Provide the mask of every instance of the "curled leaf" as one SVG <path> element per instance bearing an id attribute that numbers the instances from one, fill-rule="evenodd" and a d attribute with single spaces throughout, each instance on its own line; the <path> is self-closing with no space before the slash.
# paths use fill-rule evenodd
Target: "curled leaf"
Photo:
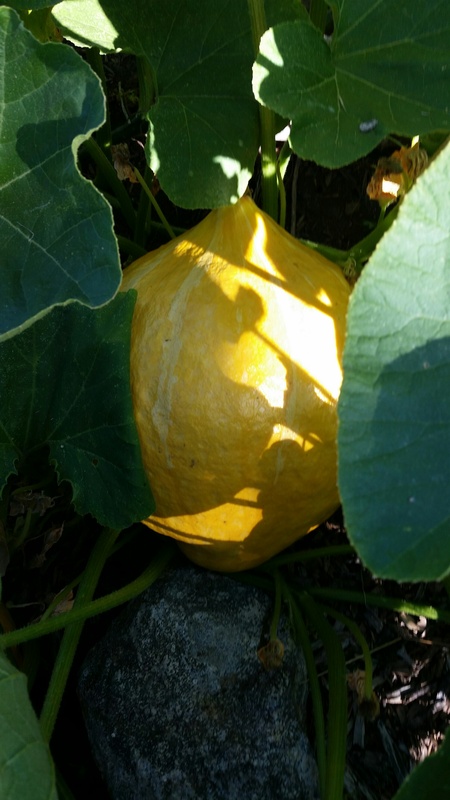
<path id="1" fill-rule="evenodd" d="M 269 671 L 274 669 L 278 669 L 282 664 L 284 656 L 284 645 L 277 637 L 276 639 L 272 639 L 264 646 L 259 649 L 257 653 L 258 657 L 262 664 L 265 670 Z"/>
<path id="2" fill-rule="evenodd" d="M 366 673 L 362 670 L 356 670 L 347 676 L 347 685 L 356 693 L 359 710 L 362 716 L 370 721 L 374 720 L 379 716 L 380 710 L 380 706 L 378 698 L 374 690 L 368 697 L 366 691 Z"/>

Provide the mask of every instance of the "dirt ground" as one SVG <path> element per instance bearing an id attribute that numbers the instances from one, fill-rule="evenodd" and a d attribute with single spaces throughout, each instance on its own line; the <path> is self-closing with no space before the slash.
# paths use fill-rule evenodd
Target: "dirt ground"
<path id="1" fill-rule="evenodd" d="M 359 706 L 356 692 L 351 687 L 351 676 L 364 668 L 360 649 L 346 628 L 338 622 L 334 626 L 343 646 L 349 679 L 346 788 L 348 800 L 390 800 L 413 767 L 436 749 L 443 739 L 450 717 L 450 666 L 448 626 L 444 623 L 372 606 L 339 602 L 336 607 L 357 624 L 368 642 L 373 661 L 373 685 L 379 704 L 379 715 L 374 719 L 367 718 Z M 425 606 L 448 607 L 448 598 L 443 587 L 437 584 L 400 584 L 375 578 L 362 565 L 357 556 L 321 559 L 299 567 L 299 580 L 306 586 L 330 587 L 355 591 L 368 596 L 374 595 L 398 598 Z M 307 545 L 320 547 L 347 541 L 341 513 L 337 513 L 313 535 Z M 321 678 L 325 702 L 328 684 L 326 659 L 321 642 L 315 645 L 316 663 Z M 309 735 L 314 742 L 314 733 L 312 729 Z"/>

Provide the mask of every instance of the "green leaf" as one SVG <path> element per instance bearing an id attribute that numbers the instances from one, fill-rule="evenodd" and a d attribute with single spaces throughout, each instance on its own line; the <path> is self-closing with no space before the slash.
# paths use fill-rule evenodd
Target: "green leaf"
<path id="1" fill-rule="evenodd" d="M 412 771 L 392 800 L 447 800 L 450 795 L 450 733 L 448 729 L 443 743 L 436 752 L 428 757 Z"/>
<path id="2" fill-rule="evenodd" d="M 117 44 L 119 35 L 98 0 L 64 0 L 52 10 L 53 16 L 65 37 L 78 46 L 96 46 L 105 53 L 120 49 Z"/>
<path id="3" fill-rule="evenodd" d="M 434 161 L 405 198 L 396 221 L 380 243 L 355 287 L 349 306 L 347 336 L 344 354 L 344 379 L 339 402 L 339 485 L 349 537 L 365 563 L 375 574 L 400 581 L 439 580 L 450 573 L 450 401 L 450 242 L 449 217 L 450 143 Z"/>
<path id="4" fill-rule="evenodd" d="M 108 21 L 110 32 L 105 34 L 103 21 L 98 38 L 90 26 L 87 13 L 82 23 L 82 2 L 70 20 L 62 16 L 70 11 L 66 0 L 55 12 L 56 17 L 72 28 L 71 34 L 85 40 L 94 38 L 103 47 L 111 45 L 134 53 L 144 61 L 142 72 L 147 74 L 147 92 L 155 101 L 148 113 L 150 130 L 146 146 L 147 158 L 162 187 L 175 204 L 188 208 L 210 208 L 232 203 L 244 193 L 252 173 L 260 142 L 258 106 L 252 94 L 251 71 L 254 55 L 247 0 L 231 0 L 216 5 L 209 0 L 128 0 L 101 0 L 101 8 Z M 270 24 L 288 19 L 296 19 L 306 14 L 300 3 L 289 0 L 270 0 L 266 12 Z"/>
<path id="5" fill-rule="evenodd" d="M 183 2 L 173 0 L 164 4 L 156 30 L 157 34 L 146 50 L 150 62 L 154 70 L 157 89 L 157 102 L 149 111 L 150 130 L 147 142 L 147 153 L 150 166 L 157 174 L 162 187 L 175 203 L 187 208 L 215 207 L 234 202 L 245 192 L 252 173 L 259 143 L 259 122 L 258 111 L 251 92 L 251 68 L 253 54 L 246 2 L 234 1 L 212 8 L 210 0 L 191 3 L 190 13 L 186 13 Z M 185 180 L 180 181 L 180 167 Z"/>
<path id="6" fill-rule="evenodd" d="M 100 306 L 114 295 L 120 283 L 120 270 L 117 247 L 112 228 L 111 209 L 94 187 L 80 175 L 74 161 L 77 148 L 104 119 L 104 100 L 99 80 L 73 49 L 64 44 L 40 44 L 23 26 L 15 12 L 3 7 L 0 11 L 0 62 L 2 66 L 1 112 L 2 138 L 0 150 L 0 237 L 2 241 L 0 312 L 0 338 L 13 334 L 55 305 L 77 300 L 90 306 Z"/>
<path id="7" fill-rule="evenodd" d="M 143 470 L 138 439 L 133 416 L 129 379 L 129 340 L 135 293 L 120 294 L 110 303 L 96 312 L 78 304 L 56 308 L 22 333 L 0 344 L 0 384 L 2 388 L 0 427 L 0 473 L 3 487 L 8 475 L 16 471 L 16 464 L 32 452 L 47 445 L 51 462 L 55 464 L 59 479 L 70 481 L 73 487 L 73 503 L 80 514 L 90 513 L 102 524 L 114 528 L 122 528 L 149 515 L 154 509 L 150 490 Z"/>
<path id="8" fill-rule="evenodd" d="M 54 769 L 49 750 L 41 735 L 40 728 L 28 697 L 26 676 L 13 667 L 4 654 L 0 652 L 0 797 L 5 800 L 57 800 Z"/>
<path id="9" fill-rule="evenodd" d="M 18 11 L 38 10 L 46 8 L 52 5 L 56 5 L 60 0 L 39 0 L 9 0 L 11 1 L 2 3 L 2 5 L 10 7 Z"/>
<path id="10" fill-rule="evenodd" d="M 266 32 L 261 41 L 260 52 L 254 67 L 254 91 L 258 100 L 292 121 L 291 146 L 301 157 L 331 168 L 340 167 L 368 153 L 388 134 L 413 136 L 439 129 L 450 130 L 450 83 L 449 76 L 450 46 L 450 18 L 447 0 L 356 0 L 351 3 L 335 0 L 332 5 L 336 28 L 329 42 L 309 23 L 301 21 L 280 24 Z"/>

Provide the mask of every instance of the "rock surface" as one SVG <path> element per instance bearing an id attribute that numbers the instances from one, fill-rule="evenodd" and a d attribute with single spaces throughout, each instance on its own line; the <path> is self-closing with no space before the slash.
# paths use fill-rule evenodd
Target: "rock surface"
<path id="1" fill-rule="evenodd" d="M 113 800 L 316 800 L 318 796 L 317 770 L 304 729 L 304 713 L 307 687 L 303 657 L 282 625 L 279 632 L 286 650 L 281 668 L 265 671 L 256 652 L 267 640 L 272 602 L 261 590 L 245 586 L 225 576 L 188 566 L 171 570 L 124 610 L 101 642 L 87 656 L 79 681 L 79 691 L 91 746 Z"/>

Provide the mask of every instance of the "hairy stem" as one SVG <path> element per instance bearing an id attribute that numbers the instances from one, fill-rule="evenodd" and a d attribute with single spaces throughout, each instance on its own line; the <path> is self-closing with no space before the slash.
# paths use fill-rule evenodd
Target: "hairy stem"
<path id="1" fill-rule="evenodd" d="M 43 737 L 46 741 L 50 741 L 69 674 L 85 621 L 79 621 L 68 626 L 64 633 L 52 673 L 50 682 L 41 713 L 40 722 Z M 87 565 L 80 582 L 75 603 L 75 607 L 91 601 L 106 560 L 119 532 L 111 529 L 104 529 L 100 535 L 92 551 Z"/>
<path id="2" fill-rule="evenodd" d="M 262 209 L 278 222 L 278 196 L 277 165 L 275 138 L 275 115 L 271 110 L 259 104 L 261 147 L 262 189 Z M 264 0 L 248 0 L 248 5 L 251 23 L 255 60 L 258 53 L 261 38 L 267 28 L 264 5 Z"/>

